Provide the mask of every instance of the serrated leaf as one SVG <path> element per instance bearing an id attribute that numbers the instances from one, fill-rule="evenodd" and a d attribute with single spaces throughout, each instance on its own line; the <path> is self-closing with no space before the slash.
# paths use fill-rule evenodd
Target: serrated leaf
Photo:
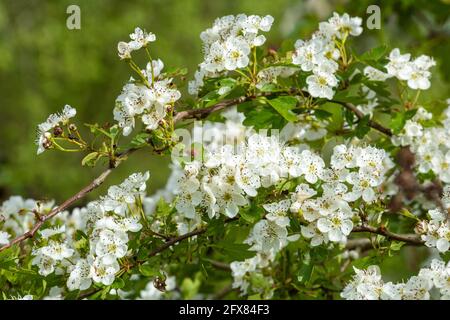
<path id="1" fill-rule="evenodd" d="M 274 99 L 267 100 L 270 105 L 281 115 L 288 121 L 292 122 L 297 120 L 297 118 L 296 114 L 291 111 L 296 107 L 298 101 L 295 97 L 289 96 L 281 96 Z"/>
<path id="2" fill-rule="evenodd" d="M 246 244 L 240 243 L 233 243 L 225 241 L 223 241 L 213 245 L 210 245 L 220 251 L 223 251 L 224 255 L 228 258 L 232 260 L 238 260 L 240 261 L 249 258 L 253 257 L 256 253 L 249 251 L 250 246 Z"/>

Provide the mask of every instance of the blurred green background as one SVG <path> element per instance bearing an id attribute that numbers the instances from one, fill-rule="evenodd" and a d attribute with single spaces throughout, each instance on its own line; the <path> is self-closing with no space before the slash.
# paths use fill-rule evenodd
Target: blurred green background
<path id="1" fill-rule="evenodd" d="M 77 191 L 103 169 L 80 168 L 81 155 L 49 151 L 37 157 L 34 142 L 36 125 L 45 120 L 48 114 L 58 111 L 67 103 L 78 109 L 77 123 L 110 122 L 115 99 L 131 73 L 127 66 L 118 59 L 116 51 L 117 41 L 128 39 L 128 35 L 137 25 L 157 34 L 157 41 L 152 45 L 153 55 L 161 58 L 167 67 L 188 67 L 190 78 L 201 59 L 200 32 L 210 26 L 215 18 L 228 14 L 272 14 L 275 18 L 274 26 L 267 36 L 269 45 L 276 48 L 286 38 L 296 39 L 309 36 L 317 27 L 317 23 L 328 18 L 334 10 L 367 18 L 366 9 L 369 4 L 380 5 L 382 21 L 381 30 L 368 30 L 353 43 L 359 52 L 383 42 L 416 53 L 424 53 L 434 56 L 438 63 L 432 80 L 433 88 L 426 94 L 441 99 L 449 97 L 450 65 L 447 60 L 450 52 L 448 15 L 450 11 L 450 5 L 441 0 L 365 1 L 236 0 L 217 1 L 199 0 L 149 0 L 145 1 L 99 0 L 44 1 L 40 0 L 0 0 L 0 147 L 0 200 L 16 194 L 39 199 L 50 198 L 60 202 Z M 140 152 L 109 177 L 107 185 L 118 182 L 131 173 L 140 170 L 150 170 L 152 177 L 149 185 L 150 191 L 162 187 L 168 174 L 168 159 Z M 81 9 L 81 30 L 69 30 L 66 26 L 66 7 L 76 3 Z M 89 200 L 106 191 L 106 186 L 88 196 Z"/>

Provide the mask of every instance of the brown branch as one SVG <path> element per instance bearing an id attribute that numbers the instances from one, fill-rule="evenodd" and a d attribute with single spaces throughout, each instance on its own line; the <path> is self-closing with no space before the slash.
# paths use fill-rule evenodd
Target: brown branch
<path id="1" fill-rule="evenodd" d="M 227 295 L 234 291 L 235 291 L 239 290 L 237 288 L 233 288 L 232 285 L 228 285 L 221 290 L 216 293 L 216 295 L 214 295 L 212 299 L 215 300 L 220 300 L 224 299 Z"/>
<path id="2" fill-rule="evenodd" d="M 330 101 L 341 105 L 345 108 L 353 112 L 358 118 L 359 119 L 361 119 L 366 115 L 363 113 L 358 109 L 351 103 L 342 102 L 334 100 Z M 372 128 L 388 136 L 392 136 L 393 134 L 391 130 L 383 126 L 379 123 L 373 120 L 369 120 L 368 125 Z"/>
<path id="3" fill-rule="evenodd" d="M 191 237 L 205 233 L 207 230 L 206 226 L 205 228 L 200 228 L 190 232 L 177 237 L 171 239 L 166 242 L 162 245 L 151 252 L 149 253 L 148 257 L 152 257 L 171 247 L 171 246 L 175 244 Z"/>
<path id="4" fill-rule="evenodd" d="M 259 97 L 263 97 L 281 95 L 297 94 L 300 92 L 296 88 L 292 88 L 286 91 L 272 92 L 261 92 L 254 95 L 248 96 L 243 96 L 236 98 L 225 100 L 206 108 L 198 109 L 192 109 L 178 112 L 175 116 L 173 121 L 176 123 L 180 121 L 193 118 L 200 119 L 206 118 L 211 113 L 222 110 L 229 107 L 249 101 L 255 99 Z"/>
<path id="5" fill-rule="evenodd" d="M 85 196 L 93 190 L 100 186 L 111 172 L 113 168 L 110 168 L 103 172 L 95 179 L 88 185 L 82 189 L 77 193 L 65 201 L 59 206 L 52 209 L 48 214 L 39 216 L 38 222 L 34 225 L 32 229 L 19 236 L 10 242 L 10 243 L 0 247 L 0 252 L 1 252 L 9 248 L 15 244 L 19 243 L 27 239 L 32 238 L 39 229 L 45 222 L 53 217 L 62 211 L 66 209 L 75 202 Z"/>
<path id="6" fill-rule="evenodd" d="M 179 112 L 175 115 L 174 119 L 174 123 L 187 119 L 195 118 L 202 119 L 206 117 L 213 112 L 221 110 L 228 107 L 248 101 L 255 98 L 255 96 L 243 96 L 233 99 L 225 100 L 207 108 L 197 109 L 192 109 Z"/>
<path id="7" fill-rule="evenodd" d="M 292 94 L 299 95 L 303 97 L 309 97 L 308 93 L 302 90 L 296 88 L 292 88 L 288 90 L 277 92 L 262 92 L 252 96 L 243 96 L 233 99 L 225 100 L 207 108 L 197 109 L 193 109 L 179 112 L 175 115 L 174 120 L 175 123 L 182 120 L 194 118 L 199 119 L 205 118 L 210 114 L 241 103 L 260 97 L 275 95 L 287 95 Z M 358 119 L 362 119 L 365 115 L 351 103 L 349 103 L 333 100 L 330 101 L 341 105 L 345 108 L 351 111 L 356 115 Z M 368 125 L 372 128 L 388 136 L 393 136 L 392 131 L 374 120 L 369 120 Z"/>
<path id="8" fill-rule="evenodd" d="M 357 226 L 353 228 L 352 232 L 358 233 L 359 232 L 366 232 L 381 235 L 386 237 L 392 240 L 395 240 L 404 242 L 415 245 L 423 245 L 424 241 L 420 239 L 421 238 L 413 234 L 398 234 L 391 232 L 384 227 L 382 226 L 377 228 L 375 227 L 363 225 L 361 226 Z"/>
<path id="9" fill-rule="evenodd" d="M 213 267 L 218 268 L 216 269 L 227 271 L 231 271 L 231 268 L 229 264 L 227 263 L 222 262 L 209 259 L 206 260 L 209 261 Z"/>

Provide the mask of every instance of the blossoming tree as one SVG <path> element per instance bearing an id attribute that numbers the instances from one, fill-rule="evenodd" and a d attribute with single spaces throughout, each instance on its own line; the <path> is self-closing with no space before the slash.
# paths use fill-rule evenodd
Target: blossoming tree
<path id="1" fill-rule="evenodd" d="M 222 17 L 200 35 L 204 57 L 188 86 L 190 97 L 183 97 L 177 87 L 182 84 L 187 70 L 166 68 L 162 61 L 151 55 L 156 36 L 137 27 L 130 37 L 130 41 L 118 43 L 118 56 L 131 67 L 132 75 L 117 98 L 113 113 L 115 124 L 88 124 L 85 131 L 75 122 L 76 110 L 68 105 L 38 126 L 37 154 L 48 150 L 85 153 L 82 166 L 105 166 L 105 172 L 62 204 L 13 196 L 2 204 L 0 211 L 0 286 L 4 299 L 137 299 L 222 298 L 232 294 L 244 298 L 276 299 L 334 298 L 357 299 L 450 299 L 450 226 L 448 209 L 450 205 L 450 108 L 434 116 L 418 103 L 420 92 L 429 89 L 433 58 L 423 55 L 417 56 L 380 46 L 360 54 L 351 50 L 351 42 L 363 32 L 361 18 L 335 13 L 329 20 L 321 23 L 309 39 L 297 40 L 292 47 L 277 50 L 263 47 L 274 20 L 271 16 L 239 15 Z M 165 188 L 152 195 L 146 193 L 147 183 L 151 183 L 151 172 L 134 173 L 119 185 L 109 187 L 105 195 L 83 207 L 73 208 L 76 202 L 101 185 L 114 170 L 136 151 L 147 147 L 154 153 L 171 155 L 172 171 Z M 416 275 L 402 282 L 385 282 L 377 265 L 402 251 L 407 246 L 429 248 L 432 258 Z M 139 54 L 145 55 L 149 63 L 142 69 L 133 57 Z"/>

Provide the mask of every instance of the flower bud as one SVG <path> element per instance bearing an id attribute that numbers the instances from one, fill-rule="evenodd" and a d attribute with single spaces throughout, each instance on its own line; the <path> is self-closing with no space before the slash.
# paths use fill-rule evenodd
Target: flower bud
<path id="1" fill-rule="evenodd" d="M 63 130 L 60 126 L 56 126 L 53 131 L 54 136 L 56 137 L 60 136 L 63 132 Z"/>

